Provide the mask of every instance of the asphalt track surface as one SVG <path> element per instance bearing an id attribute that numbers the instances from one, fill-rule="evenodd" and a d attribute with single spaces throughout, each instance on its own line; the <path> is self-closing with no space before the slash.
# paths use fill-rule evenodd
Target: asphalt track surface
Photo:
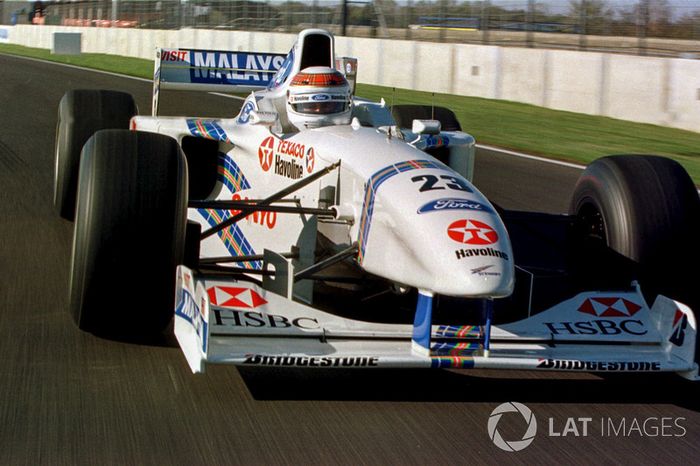
<path id="1" fill-rule="evenodd" d="M 0 464 L 337 464 L 584 463 L 696 463 L 700 449 L 699 388 L 672 375 L 654 376 L 472 371 L 465 373 L 450 371 L 243 369 L 221 366 L 211 367 L 205 375 L 193 376 L 172 338 L 143 345 L 107 340 L 77 331 L 66 311 L 72 225 L 58 218 L 52 208 L 53 153 L 57 106 L 62 94 L 70 88 L 110 88 L 132 92 L 144 114 L 151 104 L 149 83 L 0 55 L 0 322 Z M 504 207 L 564 212 L 579 170 L 481 151 L 477 158 L 476 185 Z M 509 400 L 524 403 L 535 413 L 539 432 L 529 448 L 512 454 L 501 451 L 489 440 L 486 423 L 494 407 Z M 203 94 L 178 93 L 163 96 L 165 114 L 233 115 L 241 102 Z M 526 422 L 513 413 L 504 416 L 497 428 L 507 441 L 521 438 Z M 551 436 L 549 432 L 562 433 L 568 418 L 591 418 L 585 438 L 581 421 L 576 421 L 579 435 Z M 626 421 L 625 432 L 605 436 L 608 419 L 617 427 Z M 128 277 L 114 285 L 114 293 L 129 293 Z M 630 428 L 647 420 L 645 436 Z"/>

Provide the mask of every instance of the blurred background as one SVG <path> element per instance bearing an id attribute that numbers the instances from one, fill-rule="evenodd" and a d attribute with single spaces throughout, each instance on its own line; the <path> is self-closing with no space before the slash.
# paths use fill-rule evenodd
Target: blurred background
<path id="1" fill-rule="evenodd" d="M 5 24 L 24 24 L 165 29 L 198 28 L 231 30 L 295 32 L 308 27 L 322 27 L 341 35 L 512 46 L 588 50 L 700 59 L 700 0 L 489 0 L 473 1 L 451 0 L 94 0 L 14 1 L 0 0 L 0 23 Z"/>

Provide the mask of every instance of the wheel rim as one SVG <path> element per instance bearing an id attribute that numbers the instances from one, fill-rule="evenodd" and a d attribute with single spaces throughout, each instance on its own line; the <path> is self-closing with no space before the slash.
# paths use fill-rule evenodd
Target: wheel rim
<path id="1" fill-rule="evenodd" d="M 578 217 L 582 234 L 586 237 L 602 241 L 605 244 L 607 244 L 607 239 L 605 223 L 603 215 L 597 207 L 590 203 L 585 203 L 579 210 Z"/>

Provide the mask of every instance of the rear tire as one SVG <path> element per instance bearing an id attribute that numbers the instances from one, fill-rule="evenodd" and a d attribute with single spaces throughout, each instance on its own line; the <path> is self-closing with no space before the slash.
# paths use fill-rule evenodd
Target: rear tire
<path id="1" fill-rule="evenodd" d="M 163 135 L 122 130 L 101 130 L 91 137 L 83 149 L 80 167 L 70 286 L 70 313 L 80 329 L 100 334 L 131 337 L 151 335 L 163 331 L 170 322 L 174 307 L 176 265 L 183 262 L 187 200 L 187 170 L 184 156 L 175 140 Z"/>
<path id="2" fill-rule="evenodd" d="M 700 199 L 693 181 L 680 164 L 668 158 L 643 155 L 621 155 L 606 157 L 596 160 L 587 167 L 576 184 L 569 212 L 576 216 L 579 230 L 584 240 L 596 240 L 633 262 L 636 278 L 642 282 L 644 290 L 653 294 L 661 293 L 684 302 L 692 306 L 699 304 L 696 292 L 692 291 L 693 274 L 688 273 L 689 268 L 696 268 L 700 257 L 700 248 L 697 241 L 700 236 Z"/>
<path id="3" fill-rule="evenodd" d="M 461 126 L 453 111 L 444 107 L 434 107 L 423 105 L 405 105 L 395 105 L 390 108 L 397 125 L 401 128 L 411 129 L 413 120 L 416 119 L 428 120 L 432 119 L 440 121 L 442 131 L 461 131 Z"/>
<path id="4" fill-rule="evenodd" d="M 74 219 L 80 154 L 84 144 L 96 131 L 103 129 L 128 129 L 131 117 L 137 114 L 137 108 L 132 96 L 123 92 L 100 90 L 71 90 L 64 95 L 59 105 L 56 140 L 54 184 L 54 206 L 62 218 L 72 221 Z"/>

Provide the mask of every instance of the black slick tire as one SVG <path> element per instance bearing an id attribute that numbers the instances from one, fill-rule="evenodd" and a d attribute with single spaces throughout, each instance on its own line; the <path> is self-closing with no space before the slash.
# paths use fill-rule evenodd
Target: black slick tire
<path id="1" fill-rule="evenodd" d="M 183 261 L 187 202 L 187 170 L 184 155 L 175 139 L 162 135 L 121 130 L 102 130 L 94 134 L 84 146 L 80 167 L 70 282 L 70 313 L 80 329 L 98 334 L 131 337 L 149 336 L 164 331 L 173 316 L 175 288 L 175 268 Z"/>
<path id="2" fill-rule="evenodd" d="M 70 90 L 60 100 L 56 136 L 54 182 L 54 206 L 61 217 L 72 221 L 74 217 L 80 154 L 84 144 L 97 131 L 103 129 L 128 129 L 131 117 L 137 114 L 137 109 L 132 95 L 123 92 L 104 90 Z"/>
<path id="3" fill-rule="evenodd" d="M 587 167 L 576 184 L 570 207 L 570 214 L 576 216 L 579 233 L 584 239 L 595 239 L 622 257 L 629 259 L 634 266 L 634 277 L 642 282 L 642 289 L 663 294 L 691 305 L 700 303 L 692 283 L 694 275 L 688 270 L 696 268 L 700 257 L 700 247 L 697 242 L 700 235 L 700 199 L 694 182 L 680 164 L 668 158 L 645 155 L 617 155 L 600 158 Z"/>

